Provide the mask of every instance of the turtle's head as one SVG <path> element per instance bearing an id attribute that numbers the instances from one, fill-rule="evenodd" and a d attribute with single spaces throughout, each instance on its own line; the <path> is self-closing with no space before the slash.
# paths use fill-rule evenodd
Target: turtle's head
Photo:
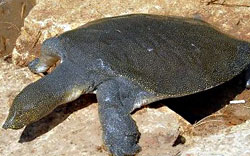
<path id="1" fill-rule="evenodd" d="M 54 96 L 41 90 L 38 90 L 38 85 L 35 81 L 35 83 L 31 84 L 22 90 L 15 98 L 11 107 L 10 108 L 8 116 L 3 126 L 4 129 L 18 129 L 22 128 L 27 125 L 40 119 L 50 113 L 54 108 L 53 103 L 51 103 L 51 99 Z"/>

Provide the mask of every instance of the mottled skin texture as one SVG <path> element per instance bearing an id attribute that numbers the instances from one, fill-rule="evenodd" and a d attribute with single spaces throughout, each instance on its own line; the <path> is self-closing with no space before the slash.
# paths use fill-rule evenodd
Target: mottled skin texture
<path id="1" fill-rule="evenodd" d="M 45 41 L 42 46 L 40 58 L 33 60 L 29 65 L 30 70 L 35 73 L 39 73 L 47 71 L 50 66 L 54 65 L 56 61 L 61 60 L 61 64 L 50 74 L 33 83 L 28 86 L 16 97 L 10 110 L 9 115 L 3 127 L 6 128 L 18 129 L 28 124 L 38 120 L 48 114 L 57 106 L 74 100 L 82 94 L 90 93 L 96 91 L 99 108 L 99 114 L 101 123 L 103 130 L 103 138 L 106 145 L 111 153 L 116 156 L 133 155 L 141 149 L 137 144 L 140 134 L 135 123 L 131 117 L 130 114 L 134 109 L 158 100 L 171 97 L 178 97 L 191 94 L 211 88 L 231 79 L 245 69 L 250 62 L 250 43 L 238 40 L 221 33 L 206 23 L 200 20 L 150 15 L 128 15 L 98 20 L 87 24 L 81 27 Z"/>

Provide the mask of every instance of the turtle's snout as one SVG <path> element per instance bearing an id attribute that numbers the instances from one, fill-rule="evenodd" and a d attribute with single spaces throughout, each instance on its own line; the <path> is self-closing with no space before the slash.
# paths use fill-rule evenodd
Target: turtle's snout
<path id="1" fill-rule="evenodd" d="M 2 128 L 7 130 L 8 129 L 19 129 L 23 127 L 25 126 L 16 126 L 16 124 L 14 124 L 14 122 L 10 120 L 6 120 L 2 127 Z"/>
<path id="2" fill-rule="evenodd" d="M 2 127 L 2 128 L 7 130 L 8 129 L 12 127 L 13 126 L 13 122 L 10 120 L 6 120 Z"/>
<path id="3" fill-rule="evenodd" d="M 24 127 L 26 125 L 20 120 L 18 120 L 17 114 L 15 110 L 14 111 L 10 110 L 9 114 L 5 122 L 2 127 L 2 128 L 7 129 L 19 129 Z"/>
<path id="4" fill-rule="evenodd" d="M 12 121 L 8 120 L 6 120 L 2 127 L 2 128 L 7 130 L 8 129 L 20 129 L 24 127 L 26 125 L 20 124 L 18 124 Z"/>

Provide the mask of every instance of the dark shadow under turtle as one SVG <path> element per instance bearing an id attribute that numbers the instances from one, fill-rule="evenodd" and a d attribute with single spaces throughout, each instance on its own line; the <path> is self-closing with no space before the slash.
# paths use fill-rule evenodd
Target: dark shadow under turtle
<path id="1" fill-rule="evenodd" d="M 52 73 L 29 85 L 16 97 L 10 110 L 9 115 L 3 127 L 6 128 L 18 129 L 36 121 L 49 114 L 58 106 L 72 101 L 76 99 L 81 95 L 96 92 L 99 109 L 99 116 L 103 131 L 103 139 L 110 152 L 114 155 L 120 156 L 136 154 L 141 148 L 137 145 L 140 134 L 135 122 L 131 117 L 130 113 L 138 108 L 163 99 L 178 100 L 177 97 L 190 98 L 189 95 L 207 90 L 220 85 L 232 79 L 246 69 L 250 62 L 250 43 L 233 38 L 220 32 L 201 20 L 172 17 L 168 17 L 153 15 L 140 15 L 129 15 L 103 19 L 91 22 L 77 29 L 63 33 L 63 34 L 49 39 L 44 42 L 42 46 L 40 58 L 33 60 L 29 65 L 30 70 L 35 73 L 40 73 L 45 72 L 60 59 L 61 63 Z M 247 79 L 247 87 L 250 86 L 249 76 Z"/>

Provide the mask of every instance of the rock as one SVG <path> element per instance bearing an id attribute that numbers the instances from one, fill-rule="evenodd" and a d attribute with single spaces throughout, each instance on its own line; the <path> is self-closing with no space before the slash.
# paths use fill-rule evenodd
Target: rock
<path id="1" fill-rule="evenodd" d="M 249 25 L 250 21 L 250 5 L 249 0 L 239 0 L 236 2 L 232 0 L 223 1 L 223 0 L 214 1 L 208 0 L 201 1 L 183 0 L 174 1 L 166 0 L 167 1 L 158 0 L 150 1 L 146 0 L 136 1 L 132 0 L 124 1 L 108 0 L 102 1 L 84 0 L 86 1 L 74 0 L 70 1 L 64 0 L 37 0 L 37 5 L 32 10 L 25 20 L 24 25 L 22 29 L 21 34 L 17 40 L 15 49 L 13 51 L 13 63 L 20 65 L 27 65 L 27 63 L 39 54 L 40 46 L 43 41 L 48 38 L 62 33 L 75 28 L 95 19 L 126 14 L 139 13 L 144 13 L 166 15 L 191 17 L 200 18 L 214 25 L 223 31 L 236 37 L 242 39 L 250 40 L 250 29 Z"/>
<path id="2" fill-rule="evenodd" d="M 145 108 L 138 111 L 133 115 L 133 117 L 137 123 L 140 133 L 141 131 L 141 136 L 139 144 L 142 146 L 142 151 L 137 155 L 140 156 L 146 156 L 163 155 L 161 156 L 175 155 L 180 151 L 181 151 L 187 147 L 185 145 L 173 146 L 178 137 L 186 128 L 191 126 L 188 122 L 171 110 L 165 106 L 166 107 L 161 107 L 156 109 L 150 108 Z"/>
<path id="3" fill-rule="evenodd" d="M 192 137 L 191 142 L 191 147 L 181 154 L 181 156 L 234 156 L 249 156 L 250 154 L 250 147 L 249 149 L 250 141 L 250 129 L 249 131 L 250 124 L 250 120 L 249 120 L 244 123 L 243 124 L 228 128 L 224 129 L 220 131 L 216 134 L 205 137 Z"/>
<path id="4" fill-rule="evenodd" d="M 2 57 L 11 54 L 14 47 L 17 38 L 20 34 L 21 29 L 22 25 L 23 27 L 24 19 L 28 14 L 31 9 L 35 4 L 35 0 L 17 0 L 19 1 L 13 0 L 0 0 L 0 50 L 0 57 Z"/>
<path id="5" fill-rule="evenodd" d="M 6 156 L 9 155 L 15 156 L 24 155 L 85 155 L 87 156 L 92 155 L 99 156 L 108 155 L 108 153 L 103 146 L 101 126 L 100 125 L 98 115 L 98 107 L 95 95 L 84 95 L 76 101 L 57 107 L 52 113 L 40 120 L 27 126 L 23 129 L 19 130 L 5 130 L 0 127 L 0 155 Z M 178 148 L 172 147 L 176 139 L 183 130 L 184 127 L 190 126 L 188 122 L 165 106 L 158 108 L 145 108 L 135 112 L 133 116 L 141 133 L 141 138 L 139 143 L 142 147 L 142 151 L 137 156 L 160 155 L 172 155 L 178 152 L 179 148 L 183 148 L 186 146 L 179 146 Z M 0 84 L 5 84 L 0 86 L 0 122 L 2 125 L 8 113 L 9 106 L 16 95 L 26 86 L 41 77 L 32 74 L 27 68 L 21 68 L 0 60 Z"/>

